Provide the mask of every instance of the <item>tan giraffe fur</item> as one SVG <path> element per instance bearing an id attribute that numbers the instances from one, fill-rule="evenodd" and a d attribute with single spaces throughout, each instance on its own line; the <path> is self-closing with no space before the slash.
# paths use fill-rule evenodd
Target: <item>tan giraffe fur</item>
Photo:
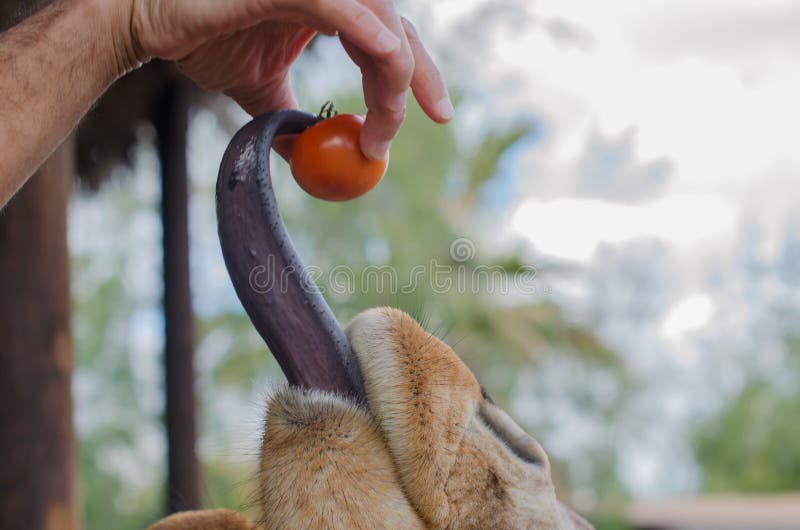
<path id="1" fill-rule="evenodd" d="M 469 369 L 447 345 L 425 330 L 410 316 L 393 308 L 375 308 L 358 315 L 346 329 L 366 384 L 367 407 L 328 393 L 285 387 L 272 394 L 268 400 L 259 476 L 261 519 L 254 524 L 233 511 L 215 510 L 176 514 L 157 523 L 151 530 L 338 529 L 480 529 L 582 530 L 592 527 L 556 499 L 547 457 L 542 448 L 489 399 Z"/>

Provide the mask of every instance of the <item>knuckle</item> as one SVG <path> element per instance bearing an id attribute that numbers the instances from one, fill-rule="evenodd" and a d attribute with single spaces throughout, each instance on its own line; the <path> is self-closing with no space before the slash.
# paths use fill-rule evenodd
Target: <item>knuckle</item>
<path id="1" fill-rule="evenodd" d="M 363 27 L 371 24 L 373 17 L 372 12 L 364 6 L 356 2 L 349 12 L 348 23 L 352 25 L 352 27 Z M 376 38 L 379 31 L 379 29 L 375 29 L 374 31 Z"/>
<path id="2" fill-rule="evenodd" d="M 414 58 L 408 49 L 397 53 L 395 58 L 387 65 L 385 74 L 388 81 L 391 85 L 397 88 L 403 88 L 408 87 L 413 76 L 416 67 Z"/>
<path id="3" fill-rule="evenodd" d="M 410 84 L 414 74 L 416 66 L 413 57 L 408 58 L 403 60 L 399 66 L 397 72 L 396 82 L 399 86 L 408 87 Z"/>
<path id="4" fill-rule="evenodd" d="M 387 141 L 392 139 L 398 131 L 404 120 L 406 113 L 406 109 L 398 110 L 388 110 L 384 108 L 370 109 L 370 113 L 372 119 L 370 125 L 370 129 L 377 139 L 381 141 Z"/>
<path id="5" fill-rule="evenodd" d="M 393 127 L 399 126 L 404 120 L 406 115 L 406 107 L 402 107 L 404 108 L 398 110 L 390 109 L 383 109 L 382 116 L 387 124 Z"/>
<path id="6" fill-rule="evenodd" d="M 301 4 L 300 11 L 307 16 L 310 16 L 312 19 L 326 21 L 330 20 L 332 16 L 332 10 L 333 8 L 329 0 L 304 0 Z M 298 10 L 298 5 L 287 6 L 287 10 Z"/>
<path id="7" fill-rule="evenodd" d="M 400 60 L 400 68 L 404 75 L 410 76 L 412 75 L 416 65 L 414 55 L 410 49 L 403 50 Z"/>

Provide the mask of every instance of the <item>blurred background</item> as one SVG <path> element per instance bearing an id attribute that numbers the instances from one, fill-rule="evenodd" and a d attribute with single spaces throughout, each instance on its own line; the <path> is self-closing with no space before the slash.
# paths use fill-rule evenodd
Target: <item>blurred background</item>
<path id="1" fill-rule="evenodd" d="M 424 316 L 429 329 L 441 331 L 495 398 L 539 440 L 553 459 L 559 494 L 602 528 L 799 528 L 800 520 L 800 410 L 800 187 L 800 103 L 800 4 L 789 0 L 625 1 L 553 0 L 400 0 L 400 9 L 415 25 L 448 78 L 458 114 L 448 127 L 432 124 L 409 97 L 409 116 L 392 149 L 389 171 L 375 191 L 351 203 L 321 203 L 301 192 L 281 160 L 273 159 L 275 189 L 290 233 L 307 264 L 318 267 L 320 284 L 340 322 L 375 305 L 392 305 Z M 185 85 L 164 65 L 151 65 L 116 85 L 79 130 L 74 145 L 80 182 L 69 197 L 67 230 L 71 286 L 72 380 L 81 519 L 86 528 L 142 529 L 162 515 L 169 503 L 253 510 L 254 477 L 265 394 L 284 378 L 241 308 L 224 267 L 216 231 L 214 188 L 219 161 L 231 135 L 249 119 L 236 105 Z M 168 467 L 165 417 L 165 296 L 172 301 L 174 367 L 194 368 L 199 500 L 165 485 Z M 332 98 L 341 112 L 361 112 L 360 76 L 334 38 L 318 37 L 292 71 L 301 107 L 312 112 Z M 489 268 L 506 280 L 527 273 L 526 289 L 436 287 L 427 277 L 432 260 L 468 274 Z M 391 270 L 400 285 L 363 282 L 348 290 L 335 286 L 337 266 L 347 266 L 359 278 L 368 267 Z M 186 190 L 162 168 L 180 168 L 185 144 Z M 413 289 L 399 289 L 419 266 L 426 270 Z"/>

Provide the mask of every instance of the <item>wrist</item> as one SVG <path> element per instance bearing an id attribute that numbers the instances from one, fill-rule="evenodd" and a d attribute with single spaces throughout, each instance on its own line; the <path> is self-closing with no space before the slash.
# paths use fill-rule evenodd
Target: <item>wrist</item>
<path id="1" fill-rule="evenodd" d="M 114 80 L 138 68 L 151 59 L 143 51 L 136 38 L 132 24 L 134 5 L 135 0 L 82 0 L 81 2 L 90 11 L 86 14 L 98 22 L 97 26 L 100 33 L 100 47 L 110 52 L 110 73 Z"/>

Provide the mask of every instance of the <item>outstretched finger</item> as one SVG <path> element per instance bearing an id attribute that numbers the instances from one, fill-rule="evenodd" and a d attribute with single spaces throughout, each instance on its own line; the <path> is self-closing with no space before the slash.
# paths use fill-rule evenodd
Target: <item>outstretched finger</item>
<path id="1" fill-rule="evenodd" d="M 348 54 L 361 69 L 364 100 L 368 110 L 367 117 L 360 139 L 361 150 L 368 158 L 375 159 L 386 158 L 390 142 L 401 125 L 405 112 L 405 98 L 400 102 L 394 102 L 392 107 L 387 107 L 379 96 L 379 86 L 380 79 L 377 67 L 372 59 L 345 38 L 340 37 L 343 45 Z"/>
<path id="2" fill-rule="evenodd" d="M 448 95 L 447 88 L 443 76 L 422 43 L 416 30 L 412 23 L 406 19 L 402 18 L 403 25 L 414 59 L 415 67 L 411 83 L 411 87 L 415 98 L 425 113 L 433 120 L 440 123 L 445 123 L 452 119 L 455 111 Z"/>

